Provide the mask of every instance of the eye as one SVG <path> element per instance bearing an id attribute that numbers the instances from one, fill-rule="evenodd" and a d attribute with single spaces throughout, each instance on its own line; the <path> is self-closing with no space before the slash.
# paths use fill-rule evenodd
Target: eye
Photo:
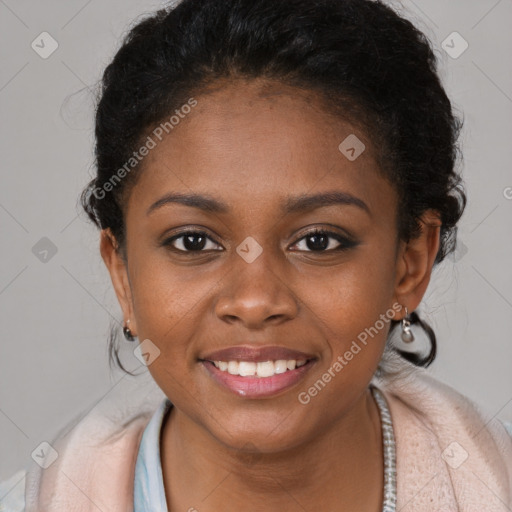
<path id="1" fill-rule="evenodd" d="M 301 243 L 303 247 L 298 249 L 308 252 L 321 252 L 342 251 L 353 247 L 358 244 L 350 239 L 344 236 L 334 232 L 320 229 L 314 229 L 309 232 L 293 245 L 299 247 Z"/>
<path id="2" fill-rule="evenodd" d="M 291 247 L 297 246 L 299 251 L 314 252 L 323 252 L 342 251 L 353 247 L 358 244 L 347 237 L 332 231 L 321 229 L 314 229 L 309 232 Z M 203 231 L 187 230 L 166 239 L 162 244 L 164 246 L 169 246 L 176 251 L 184 253 L 205 252 L 208 250 L 223 250 L 218 249 L 219 245 L 213 240 Z"/>
<path id="3" fill-rule="evenodd" d="M 214 250 L 217 245 L 205 232 L 189 230 L 173 236 L 163 241 L 162 245 L 169 246 L 179 252 L 204 252 L 207 250 Z M 210 247 L 207 246 L 209 242 L 211 242 Z M 211 247 L 212 243 L 214 247 Z"/>

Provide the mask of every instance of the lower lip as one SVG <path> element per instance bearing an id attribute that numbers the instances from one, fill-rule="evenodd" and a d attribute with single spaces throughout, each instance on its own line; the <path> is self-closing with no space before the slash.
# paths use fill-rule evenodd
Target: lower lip
<path id="1" fill-rule="evenodd" d="M 229 390 L 240 396 L 248 398 L 260 398 L 273 396 L 292 387 L 300 381 L 314 364 L 314 360 L 309 360 L 306 364 L 293 370 L 287 370 L 286 372 L 269 377 L 263 377 L 251 376 L 245 377 L 230 374 L 226 371 L 222 371 L 209 361 L 200 361 L 204 366 L 213 378 L 222 385 Z"/>

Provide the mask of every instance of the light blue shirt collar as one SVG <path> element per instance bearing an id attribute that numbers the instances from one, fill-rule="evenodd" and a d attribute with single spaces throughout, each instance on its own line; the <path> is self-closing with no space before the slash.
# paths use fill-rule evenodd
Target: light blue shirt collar
<path id="1" fill-rule="evenodd" d="M 166 501 L 160 455 L 160 439 L 162 423 L 165 416 L 172 404 L 166 397 L 162 402 L 147 425 L 143 433 L 140 444 L 135 469 L 134 494 L 134 512 L 168 512 Z"/>

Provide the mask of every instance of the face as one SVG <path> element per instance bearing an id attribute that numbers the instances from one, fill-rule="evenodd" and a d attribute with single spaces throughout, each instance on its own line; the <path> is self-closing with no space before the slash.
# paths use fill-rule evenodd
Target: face
<path id="1" fill-rule="evenodd" d="M 280 85 L 273 87 L 254 81 L 228 83 L 208 93 L 195 96 L 197 104 L 160 142 L 145 156 L 139 179 L 131 191 L 125 208 L 127 265 L 110 250 L 108 236 L 102 238 L 102 254 L 110 270 L 123 311 L 139 341 L 148 339 L 161 353 L 148 365 L 152 376 L 182 416 L 200 426 L 225 445 L 240 447 L 250 442 L 267 451 L 295 446 L 312 438 L 348 412 L 363 394 L 381 358 L 391 320 L 404 317 L 398 302 L 414 310 L 423 293 L 432 259 L 426 250 L 410 255 L 396 236 L 397 195 L 394 188 L 379 172 L 372 145 L 364 133 L 344 120 L 330 117 L 315 96 Z M 351 150 L 344 153 L 337 147 L 348 137 L 354 135 L 366 145 L 364 151 L 354 160 Z M 200 196 L 210 201 L 171 202 L 169 194 Z M 300 362 L 295 370 L 286 369 L 292 359 Z M 240 376 L 235 374 L 254 371 L 261 376 Z M 315 195 L 330 194 L 315 202 Z M 223 361 L 218 369 L 211 360 Z"/>

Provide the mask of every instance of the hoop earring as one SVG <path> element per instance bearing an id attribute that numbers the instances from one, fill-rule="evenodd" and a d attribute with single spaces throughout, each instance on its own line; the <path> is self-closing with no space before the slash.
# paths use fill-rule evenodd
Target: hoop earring
<path id="1" fill-rule="evenodd" d="M 125 326 L 123 328 L 123 333 L 126 339 L 126 340 L 131 342 L 135 341 L 135 338 L 128 326 L 128 325 L 130 322 L 130 320 L 128 319 Z"/>
<path id="2" fill-rule="evenodd" d="M 408 310 L 406 306 L 405 308 L 405 315 L 403 319 L 402 320 L 402 330 L 401 337 L 402 341 L 406 343 L 410 343 L 414 342 L 415 338 L 410 327 L 411 323 L 408 317 Z"/>

